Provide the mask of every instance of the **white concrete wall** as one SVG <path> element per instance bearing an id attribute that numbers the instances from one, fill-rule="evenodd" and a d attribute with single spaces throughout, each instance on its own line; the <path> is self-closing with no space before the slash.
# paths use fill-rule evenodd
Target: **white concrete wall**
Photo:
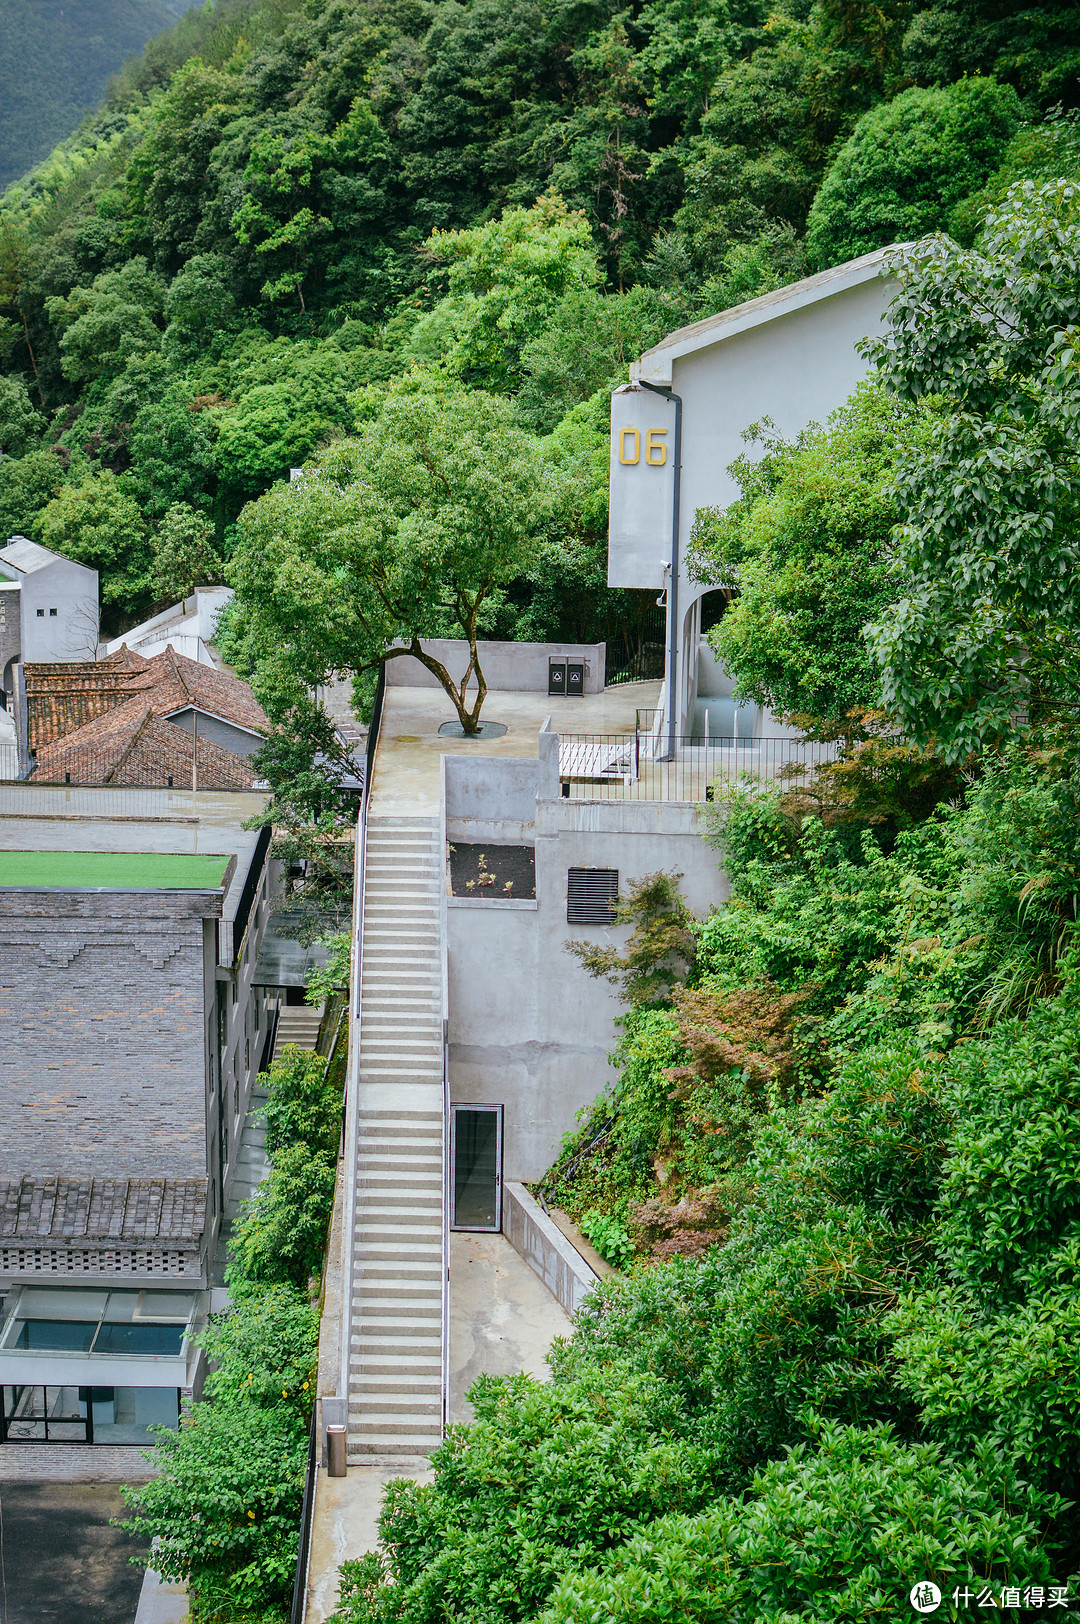
<path id="1" fill-rule="evenodd" d="M 24 662 L 81 661 L 95 658 L 98 641 L 98 584 L 96 572 L 57 556 L 54 562 L 26 573 L 21 580 L 21 657 Z"/>
<path id="2" fill-rule="evenodd" d="M 877 275 L 730 335 L 721 325 L 703 346 L 676 356 L 670 363 L 671 389 L 683 399 L 679 606 L 680 659 L 676 692 L 677 731 L 683 733 L 693 712 L 698 677 L 696 601 L 716 584 L 691 581 L 687 569 L 690 535 L 699 508 L 728 506 L 740 493 L 729 468 L 740 456 L 759 457 L 760 445 L 747 445 L 742 436 L 747 427 L 766 418 L 788 439 L 813 422 L 822 422 L 847 400 L 868 369 L 856 346 L 864 337 L 880 332 L 895 286 L 885 275 Z M 670 507 L 664 497 L 632 499 L 631 485 L 656 492 L 670 484 L 668 467 L 620 466 L 613 441 L 609 582 L 622 586 L 661 587 L 663 559 L 670 557 Z M 613 426 L 636 415 L 662 426 L 672 412 L 656 395 L 630 391 L 613 401 Z M 642 514 L 658 526 L 655 537 L 649 536 Z M 650 354 L 661 356 L 663 344 Z"/>
<path id="3" fill-rule="evenodd" d="M 577 644 L 479 641 L 478 652 L 484 677 L 489 689 L 519 692 L 548 692 L 549 659 L 585 660 L 585 694 L 601 693 L 605 684 L 605 644 L 583 645 Z M 406 655 L 386 660 L 387 685 L 439 688 L 438 679 L 412 656 Z M 464 639 L 424 639 L 422 643 L 423 650 L 444 664 L 455 681 L 459 681 L 468 667 L 468 646 Z"/>
<path id="4" fill-rule="evenodd" d="M 554 798 L 537 801 L 534 824 L 523 832 L 535 844 L 536 902 L 447 898 L 450 1087 L 452 1101 L 504 1104 L 504 1177 L 532 1182 L 551 1164 L 563 1134 L 574 1128 L 576 1114 L 615 1080 L 607 1058 L 616 1043 L 615 1019 L 624 1006 L 608 982 L 593 979 L 563 948 L 568 939 L 625 945 L 629 929 L 575 926 L 567 924 L 567 870 L 573 866 L 617 867 L 623 890 L 628 880 L 662 869 L 682 872 L 684 893 L 694 911 L 703 915 L 726 898 L 726 884 L 713 849 L 702 841 L 697 808 L 688 805 L 652 802 L 591 802 Z M 470 820 L 458 818 L 452 827 L 458 839 L 470 838 Z M 486 778 L 494 762 L 470 758 Z M 489 813 L 499 810 L 493 797 Z"/>

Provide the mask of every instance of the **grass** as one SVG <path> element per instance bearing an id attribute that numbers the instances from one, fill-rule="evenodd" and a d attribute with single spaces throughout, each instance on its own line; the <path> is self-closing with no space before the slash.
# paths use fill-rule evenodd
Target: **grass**
<path id="1" fill-rule="evenodd" d="M 0 851 L 0 888 L 28 887 L 33 888 L 146 890 L 213 890 L 221 885 L 229 858 L 226 854 L 194 855 L 68 851 Z"/>

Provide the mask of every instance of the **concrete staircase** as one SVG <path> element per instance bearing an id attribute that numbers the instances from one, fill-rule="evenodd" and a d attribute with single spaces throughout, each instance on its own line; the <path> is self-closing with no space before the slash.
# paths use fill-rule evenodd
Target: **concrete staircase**
<path id="1" fill-rule="evenodd" d="M 360 1463 L 427 1454 L 441 1442 L 443 1407 L 444 1270 L 443 1233 L 443 1041 L 441 901 L 445 862 L 438 819 L 368 818 L 363 927 L 356 1181 L 348 1401 L 349 1462 Z"/>
<path id="2" fill-rule="evenodd" d="M 304 1049 L 314 1050 L 316 1046 L 323 1014 L 323 1008 L 315 1009 L 305 1005 L 292 1005 L 281 1003 L 279 1007 L 271 1064 L 277 1060 L 285 1044 L 292 1044 Z"/>

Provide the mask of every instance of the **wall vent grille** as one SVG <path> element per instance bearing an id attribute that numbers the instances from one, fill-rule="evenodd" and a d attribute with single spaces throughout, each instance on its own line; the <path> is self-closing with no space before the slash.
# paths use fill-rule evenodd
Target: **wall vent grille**
<path id="1" fill-rule="evenodd" d="M 567 922 L 571 924 L 592 925 L 611 925 L 614 921 L 614 910 L 618 898 L 619 874 L 618 869 L 571 867 L 568 871 L 567 906 Z"/>

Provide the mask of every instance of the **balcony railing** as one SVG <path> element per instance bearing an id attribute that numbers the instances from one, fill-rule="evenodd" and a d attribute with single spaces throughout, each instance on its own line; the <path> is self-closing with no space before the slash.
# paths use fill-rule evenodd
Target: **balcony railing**
<path id="1" fill-rule="evenodd" d="M 794 784 L 807 782 L 815 769 L 835 757 L 836 747 L 795 738 L 777 737 L 752 738 L 681 736 L 672 741 L 656 728 L 617 735 L 560 734 L 560 775 L 562 795 L 569 799 L 659 801 L 694 803 L 712 801 L 718 788 L 744 780 Z"/>

